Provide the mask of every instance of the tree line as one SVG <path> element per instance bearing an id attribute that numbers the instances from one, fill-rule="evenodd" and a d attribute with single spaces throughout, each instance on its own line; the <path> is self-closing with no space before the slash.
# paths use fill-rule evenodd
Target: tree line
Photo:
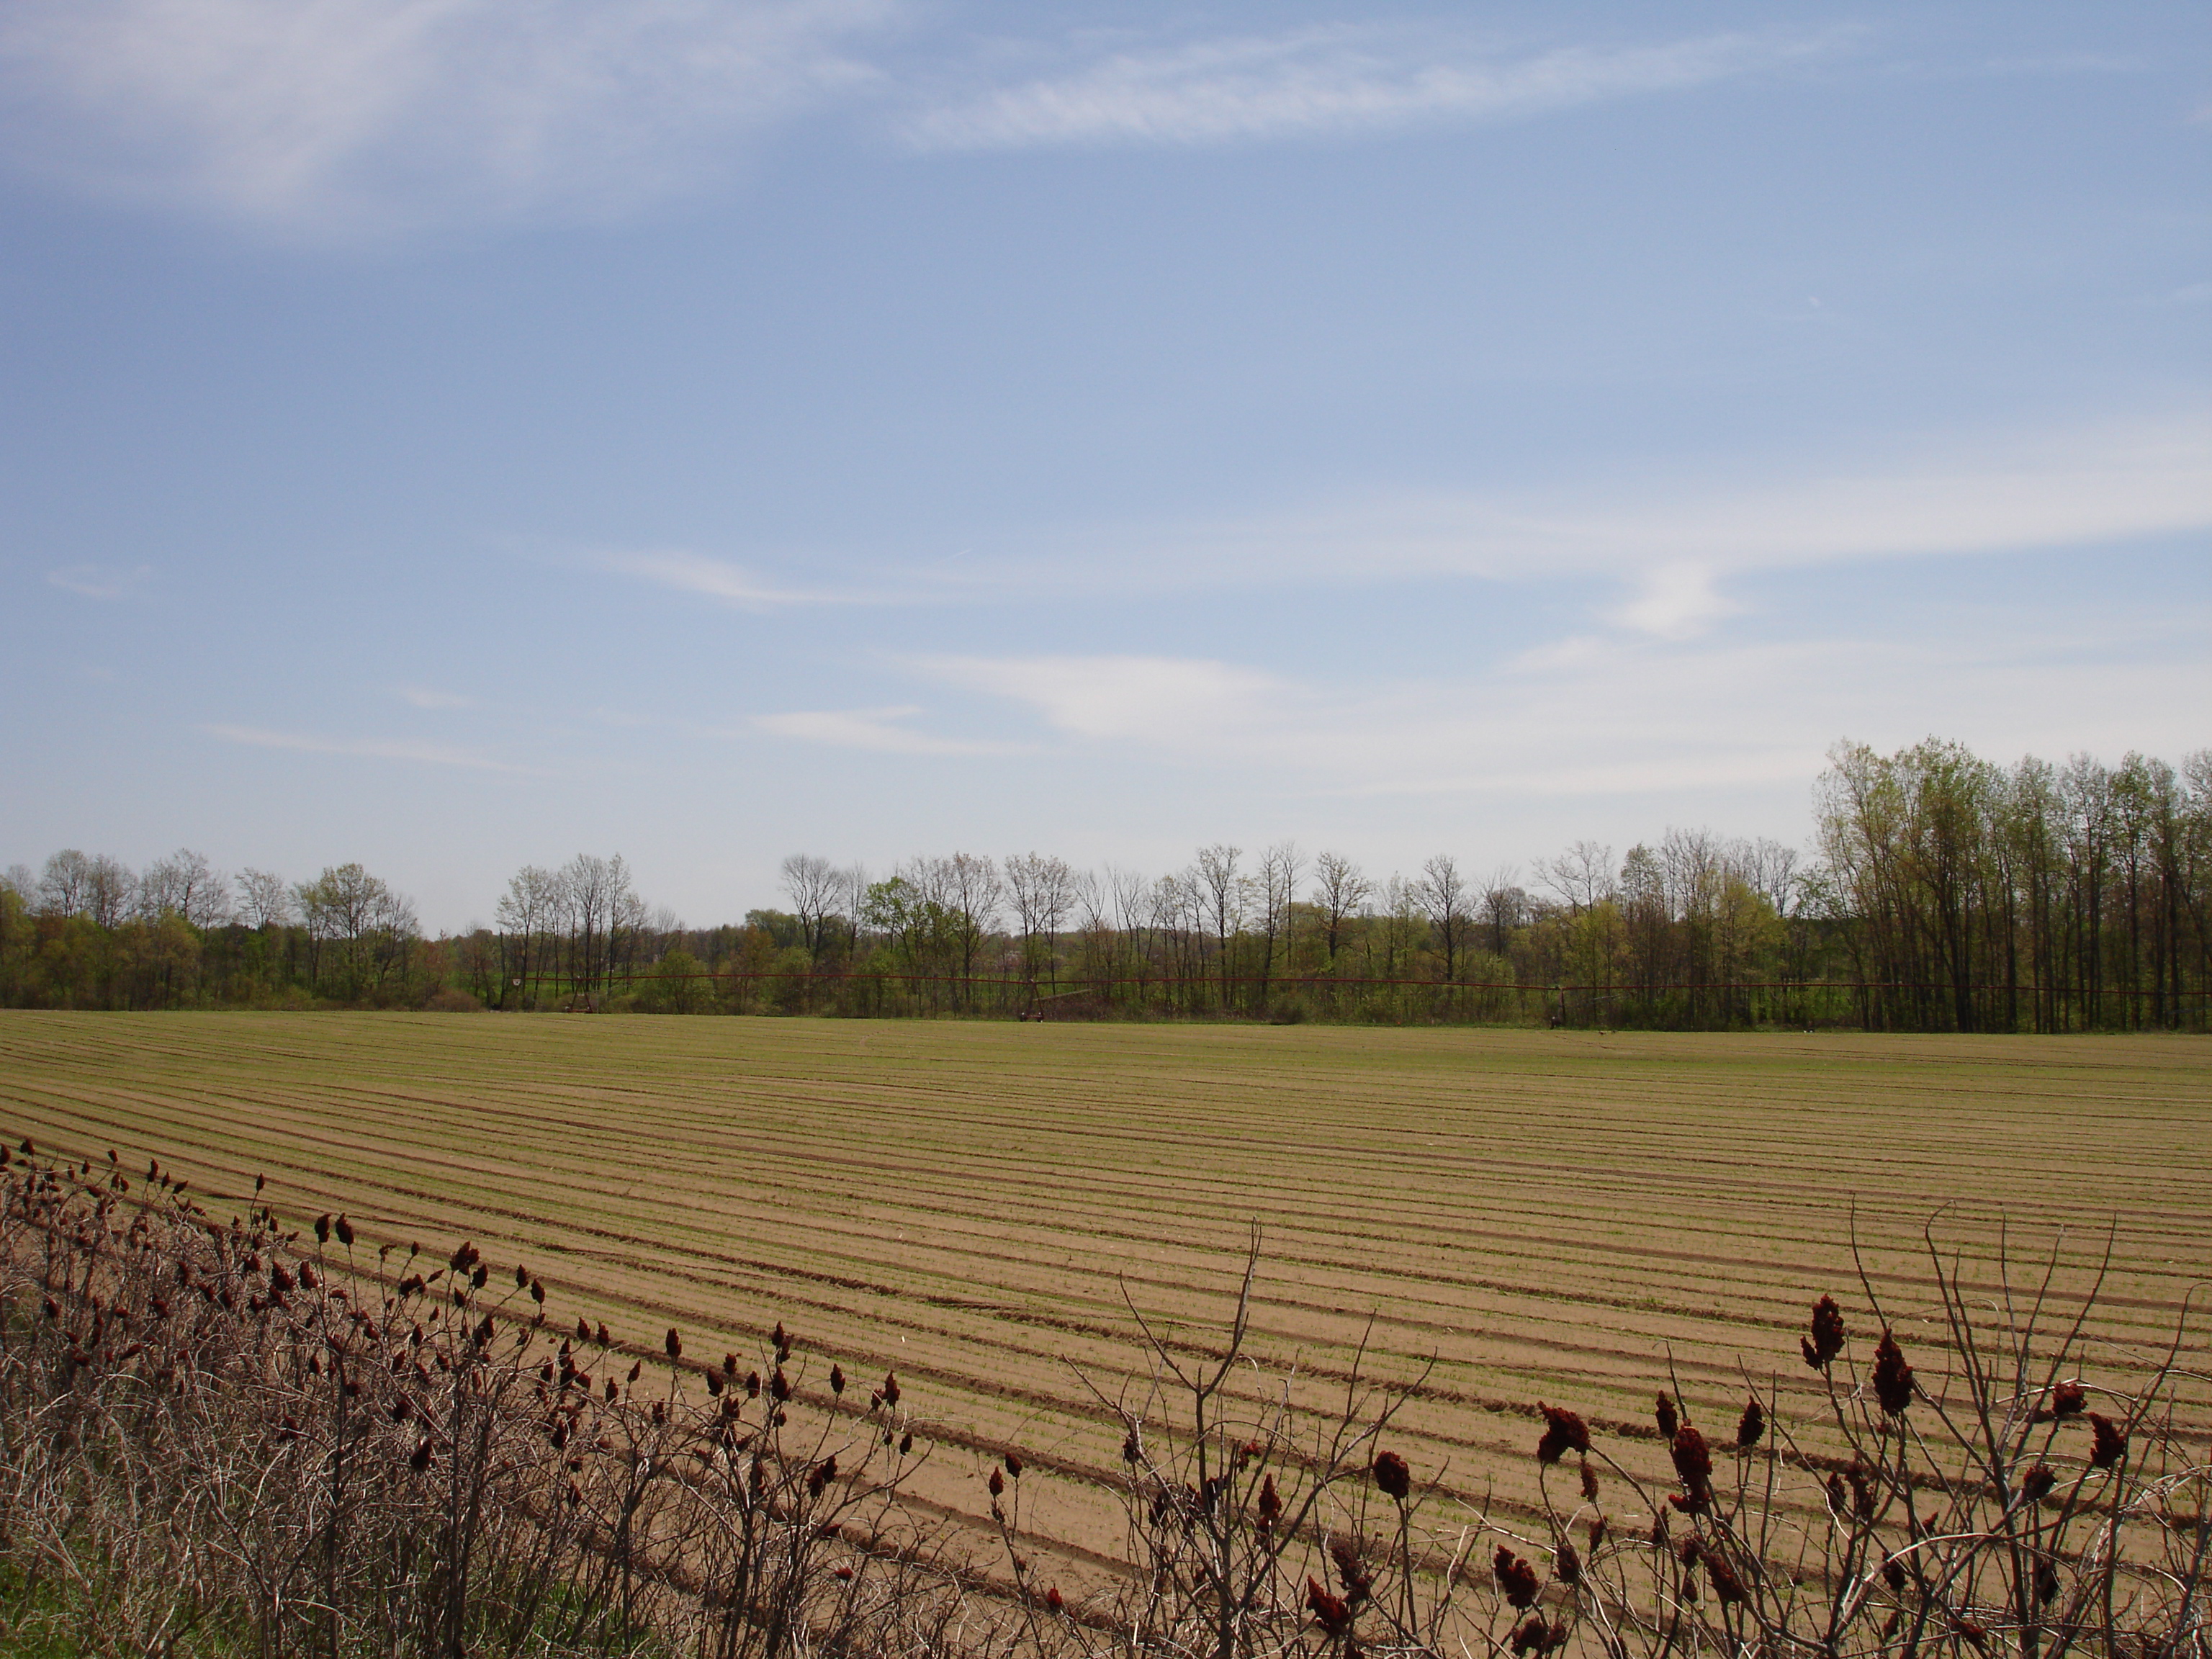
<path id="1" fill-rule="evenodd" d="M 2212 750 L 2175 766 L 2132 753 L 2112 769 L 2087 757 L 2001 767 L 1933 738 L 1892 756 L 1839 744 L 1816 788 L 1813 850 L 1679 828 L 1626 850 L 1582 841 L 1553 857 L 1478 872 L 1439 852 L 1413 874 L 1371 872 L 1340 852 L 1209 844 L 1176 872 L 1079 868 L 1049 854 L 916 856 L 881 874 L 805 853 L 783 860 L 779 903 L 714 928 L 692 928 L 639 896 L 623 858 L 581 854 L 558 868 L 525 866 L 496 899 L 491 925 L 426 939 L 410 901 L 355 863 L 295 884 L 252 868 L 227 878 L 188 850 L 134 873 L 115 860 L 68 850 L 0 877 L 0 1002 L 71 1007 L 311 1005 L 912 1015 L 1316 1018 L 1391 1023 L 1475 1021 L 1711 1029 L 1782 1024 L 1902 1030 L 2205 1030 L 2212 968 Z"/>

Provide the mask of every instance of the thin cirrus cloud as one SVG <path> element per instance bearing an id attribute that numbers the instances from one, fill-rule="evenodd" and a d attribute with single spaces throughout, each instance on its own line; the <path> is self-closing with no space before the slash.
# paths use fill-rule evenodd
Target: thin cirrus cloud
<path id="1" fill-rule="evenodd" d="M 1655 45 L 1564 47 L 1511 56 L 1414 29 L 1340 26 L 1276 35 L 1208 40 L 1145 51 L 1122 51 L 1071 70 L 924 108 L 904 124 L 905 140 L 921 149 L 993 149 L 1056 145 L 1205 144 L 1520 118 L 1624 98 L 1675 92 L 1783 70 L 1844 52 L 1855 38 L 1846 30 L 1787 38 L 1723 33 Z"/>
<path id="2" fill-rule="evenodd" d="M 477 699 L 422 685 L 403 685 L 394 688 L 394 695 L 412 707 L 426 710 L 447 710 L 472 708 L 477 706 Z"/>
<path id="3" fill-rule="evenodd" d="M 2212 415 L 2192 413 L 1967 446 L 1944 446 L 1919 465 L 1820 477 L 1679 502 L 1671 512 L 1661 502 L 1656 520 L 1644 509 L 1557 519 L 1550 528 L 1597 551 L 1633 550 L 1644 558 L 1703 558 L 1725 568 L 1756 568 L 1827 563 L 1854 558 L 2048 548 L 2169 534 L 2212 528 Z"/>
<path id="4" fill-rule="evenodd" d="M 1086 738 L 1121 739 L 1164 732 L 1187 732 L 1203 743 L 1206 733 L 1254 726 L 1261 710 L 1289 689 L 1270 674 L 1214 660 L 1128 655 L 1006 657 L 945 656 L 918 659 L 912 666 L 927 677 L 957 687 L 1029 704 L 1061 732 Z"/>
<path id="5" fill-rule="evenodd" d="M 899 724 L 925 712 L 919 705 L 874 708 L 791 712 L 753 716 L 750 723 L 755 729 L 773 736 L 835 747 L 910 756 L 942 757 L 1002 755 L 1022 752 L 1028 745 L 939 737 Z"/>
<path id="6" fill-rule="evenodd" d="M 1656 722 L 1662 733 L 1636 730 L 1654 682 L 1666 685 L 1677 709 L 1716 676 L 1709 655 L 1641 651 L 1639 695 L 1602 720 L 1590 716 L 1609 702 L 1620 654 L 1532 664 L 1515 663 L 1463 679 L 1334 688 L 1214 659 L 1109 655 L 928 659 L 914 665 L 922 675 L 1023 705 L 1066 745 L 1118 750 L 1194 770 L 1255 770 L 1293 790 L 1348 795 L 1448 793 L 1502 787 L 1528 793 L 1572 793 L 1638 787 L 1639 769 L 1676 768 L 1706 783 L 1802 775 L 1819 750 L 1734 724 L 1724 744 L 1685 744 L 1677 713 Z M 1759 652 L 1728 651 L 1730 676 L 1740 677 Z M 1662 735 L 1664 762 L 1644 741 Z"/>
<path id="7" fill-rule="evenodd" d="M 726 176 L 752 135 L 818 110 L 877 102 L 909 148 L 953 151 L 1078 143 L 1198 143 L 1395 131 L 1413 125 L 1508 119 L 1768 74 L 1849 51 L 1850 30 L 1790 36 L 1718 33 L 1654 44 L 1498 52 L 1428 27 L 1346 25 L 1117 52 L 1015 84 L 977 86 L 974 59 L 925 46 L 887 66 L 881 52 L 911 20 L 905 0 L 17 0 L 0 11 L 0 145 L 16 167 L 107 196 L 205 211 L 284 236 L 338 240 L 401 234 L 445 222 L 617 215 Z"/>
<path id="8" fill-rule="evenodd" d="M 1958 734 L 1996 754 L 2110 748 L 2116 731 L 2153 752 L 2178 755 L 2204 742 L 2198 709 L 2212 704 L 2212 667 L 2194 647 L 2205 618 L 2192 615 L 2159 623 L 2037 633 L 2000 627 L 1973 635 L 1937 629 L 1923 639 L 1824 638 L 1694 644 L 1662 640 L 1566 640 L 1453 677 L 1346 687 L 1277 675 L 1213 659 L 1072 655 L 922 659 L 913 665 L 922 676 L 996 696 L 1029 710 L 1064 748 L 1121 750 L 1191 770 L 1251 772 L 1291 791 L 1348 796 L 1492 794 L 1559 796 L 1761 787 L 1811 777 L 1839 734 L 1899 744 L 1923 736 L 1929 708 L 1974 710 L 1975 730 Z"/>
<path id="9" fill-rule="evenodd" d="M 2071 431 L 1911 444 L 1915 458 L 1859 469 L 1656 484 L 1580 482 L 1544 495 L 1405 489 L 1248 517 L 1071 532 L 1045 552 L 1004 559 L 988 576 L 992 589 L 1042 593 L 1111 580 L 1117 591 L 1232 586 L 1251 580 L 1376 583 L 1443 575 L 1520 582 L 1568 574 L 1614 580 L 1628 590 L 1606 619 L 1633 631 L 1666 638 L 1694 635 L 1738 608 L 1718 586 L 1732 574 L 1914 556 L 1979 555 L 2123 542 L 2212 529 L 2212 416 L 2191 412 Z"/>
<path id="10" fill-rule="evenodd" d="M 602 555 L 594 562 L 611 573 L 635 577 L 660 586 L 721 600 L 744 609 L 764 610 L 787 606 L 878 603 L 889 601 L 895 596 L 855 590 L 789 587 L 760 577 L 739 565 L 686 550 L 656 552 L 618 552 Z"/>
<path id="11" fill-rule="evenodd" d="M 1717 573 L 1708 566 L 1677 562 L 1660 565 L 1642 574 L 1638 592 L 1612 612 L 1609 619 L 1633 631 L 1668 639 L 1688 638 L 1702 632 L 1715 621 L 1744 608 L 1717 592 Z"/>
<path id="12" fill-rule="evenodd" d="M 386 233 L 458 215 L 601 214 L 690 187 L 726 167 L 734 140 L 872 82 L 877 75 L 850 50 L 893 18 L 890 0 L 15 0 L 0 13 L 0 97 L 15 106 L 6 145 L 17 164 L 108 194 L 194 207 L 283 232 L 336 237 Z"/>
<path id="13" fill-rule="evenodd" d="M 210 724 L 200 728 L 208 735 L 224 742 L 254 747 L 335 756 L 403 762 L 511 774 L 520 774 L 528 769 L 450 745 L 400 740 L 337 738 L 225 724 Z"/>
<path id="14" fill-rule="evenodd" d="M 121 569 L 92 564 L 76 564 L 49 571 L 46 579 L 50 585 L 88 599 L 110 603 L 136 598 L 144 592 L 154 575 L 151 567 L 143 565 Z"/>
<path id="15" fill-rule="evenodd" d="M 743 566 L 684 550 L 599 555 L 598 568 L 759 612 L 792 606 L 1055 601 L 1103 592 L 1115 595 L 1297 582 L 1319 586 L 1449 577 L 1507 582 L 1591 577 L 1617 587 L 1596 616 L 1614 628 L 1661 640 L 1689 640 L 1745 608 L 1723 588 L 1732 575 L 1906 557 L 1981 555 L 2115 543 L 2212 530 L 2212 414 L 2188 411 L 2069 430 L 1909 441 L 1887 465 L 1650 483 L 1582 480 L 1541 495 L 1404 489 L 1261 514 L 1161 524 L 1073 526 L 1024 537 L 1023 549 L 963 562 L 961 580 L 947 580 L 940 566 L 912 563 L 888 582 L 797 587 L 761 576 Z M 968 684 L 984 669 L 946 670 L 939 677 Z"/>

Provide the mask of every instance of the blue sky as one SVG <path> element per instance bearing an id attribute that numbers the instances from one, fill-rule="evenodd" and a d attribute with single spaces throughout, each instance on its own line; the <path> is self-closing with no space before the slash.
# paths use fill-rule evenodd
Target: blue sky
<path id="1" fill-rule="evenodd" d="M 1212 841 L 1342 849 L 1383 873 L 1447 850 L 1476 870 L 1693 823 L 1802 842 L 1828 744 L 1954 736 L 1992 756 L 2186 752 L 2212 741 L 2212 15 L 2200 5 L 999 5 L 957 0 L 12 0 L 0 40 L 0 865 L 73 845 L 143 862 L 180 845 L 295 876 L 356 858 L 416 896 L 434 927 L 483 918 L 515 866 L 620 849 L 647 897 L 702 924 L 773 899 L 776 861 L 799 848 L 883 867 L 913 853 L 1041 851 L 1160 871 Z"/>

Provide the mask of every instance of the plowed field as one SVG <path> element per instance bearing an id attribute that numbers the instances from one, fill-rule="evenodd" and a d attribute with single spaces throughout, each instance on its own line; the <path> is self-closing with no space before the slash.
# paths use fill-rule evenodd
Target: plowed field
<path id="1" fill-rule="evenodd" d="M 822 1374 L 833 1358 L 864 1378 L 890 1364 L 938 1437 L 927 1493 L 956 1516 L 980 1516 L 987 1460 L 1005 1444 L 1027 1455 L 1026 1512 L 1073 1571 L 1107 1570 L 1122 1535 L 1097 1480 L 1117 1468 L 1120 1431 L 1090 1397 L 1139 1365 L 1127 1301 L 1200 1345 L 1217 1339 L 1253 1222 L 1265 1236 L 1252 1352 L 1325 1383 L 1343 1375 L 1365 1335 L 1368 1370 L 1384 1382 L 1426 1376 L 1395 1439 L 1422 1475 L 1512 1509 L 1533 1497 L 1535 1400 L 1576 1406 L 1602 1430 L 1647 1436 L 1652 1392 L 1673 1374 L 1694 1410 L 1731 1425 L 1750 1380 L 1803 1390 L 1796 1342 L 1811 1299 L 1830 1291 L 1870 1335 L 1849 1243 L 1855 1222 L 1870 1278 L 1924 1372 L 1941 1370 L 1920 1232 L 1932 1218 L 1976 1283 L 1994 1288 L 1998 1223 L 2032 1255 L 2064 1231 L 2063 1286 L 2078 1291 L 2111 1230 L 2114 1264 L 2093 1330 L 2113 1365 L 2167 1339 L 2186 1291 L 2212 1264 L 2212 1048 L 2198 1039 L 1911 1038 L 434 1016 L 77 1015 L 0 1012 L 0 1133 L 140 1170 L 155 1156 L 220 1209 L 241 1206 L 258 1173 L 281 1216 L 344 1209 L 368 1244 L 475 1241 L 501 1269 L 520 1258 L 542 1274 L 561 1318 L 581 1311 L 648 1354 L 672 1323 L 696 1353 L 753 1350 L 781 1319 Z"/>

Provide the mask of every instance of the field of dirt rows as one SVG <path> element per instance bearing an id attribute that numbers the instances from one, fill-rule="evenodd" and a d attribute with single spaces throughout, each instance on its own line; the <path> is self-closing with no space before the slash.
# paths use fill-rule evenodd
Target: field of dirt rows
<path id="1" fill-rule="evenodd" d="M 2110 1234 L 2114 1263 L 2091 1330 L 2115 1376 L 2170 1339 L 2185 1293 L 2212 1265 L 2212 1047 L 2201 1039 L 1954 1038 L 395 1015 L 86 1015 L 0 1012 L 0 1134 L 142 1170 L 154 1156 L 221 1210 L 241 1206 L 259 1174 L 280 1216 L 348 1212 L 367 1245 L 476 1242 L 501 1268 L 527 1261 L 563 1320 L 580 1312 L 644 1352 L 676 1324 L 696 1353 L 756 1351 L 778 1320 L 797 1333 L 818 1384 L 833 1359 L 863 1378 L 891 1366 L 938 1437 L 924 1495 L 974 1522 L 994 1448 L 1018 1445 L 1032 1462 L 1024 1505 L 1042 1547 L 1103 1571 L 1121 1540 L 1103 1482 L 1118 1468 L 1121 1432 L 1084 1381 L 1112 1394 L 1142 1361 L 1129 1305 L 1197 1346 L 1218 1341 L 1253 1223 L 1264 1238 L 1251 1352 L 1338 1393 L 1358 1354 L 1378 1382 L 1423 1381 L 1393 1439 L 1421 1474 L 1510 1510 L 1534 1499 L 1536 1400 L 1577 1407 L 1628 1464 L 1662 1465 L 1649 1406 L 1672 1371 L 1694 1413 L 1731 1426 L 1750 1382 L 1781 1389 L 1785 1418 L 1813 1413 L 1796 1340 L 1813 1298 L 1833 1292 L 1867 1344 L 1875 1334 L 1849 1248 L 1855 1224 L 1871 1282 L 1931 1387 L 1943 1367 L 1920 1235 L 1930 1220 L 1972 1283 L 1995 1297 L 2002 1225 L 2023 1279 L 2063 1229 L 2061 1291 L 2077 1296 Z"/>

